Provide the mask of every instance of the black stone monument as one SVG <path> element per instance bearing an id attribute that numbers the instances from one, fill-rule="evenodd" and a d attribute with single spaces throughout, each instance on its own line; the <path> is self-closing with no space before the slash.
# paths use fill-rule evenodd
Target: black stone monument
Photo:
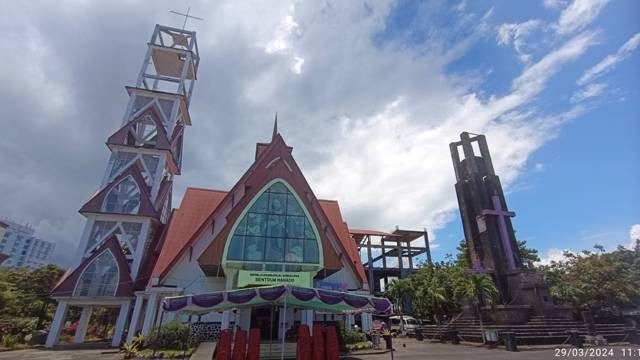
<path id="1" fill-rule="evenodd" d="M 461 141 L 451 143 L 450 148 L 457 182 L 455 186 L 469 254 L 471 267 L 470 272 L 485 273 L 493 277 L 499 292 L 500 304 L 482 308 L 483 315 L 499 324 L 512 324 L 525 323 L 532 316 L 559 317 L 568 318 L 572 316 L 569 307 L 555 305 L 550 296 L 548 287 L 542 280 L 541 274 L 530 266 L 524 266 L 515 237 L 511 219 L 516 214 L 508 210 L 499 177 L 495 173 L 485 136 L 464 132 L 460 135 Z"/>

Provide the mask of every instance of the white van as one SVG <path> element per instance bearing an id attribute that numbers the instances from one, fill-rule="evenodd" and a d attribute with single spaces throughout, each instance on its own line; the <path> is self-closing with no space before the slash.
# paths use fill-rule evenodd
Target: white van
<path id="1" fill-rule="evenodd" d="M 420 326 L 419 321 L 413 317 L 404 315 L 402 316 L 390 316 L 389 319 L 391 330 L 395 332 L 400 333 L 414 334 L 416 328 Z"/>

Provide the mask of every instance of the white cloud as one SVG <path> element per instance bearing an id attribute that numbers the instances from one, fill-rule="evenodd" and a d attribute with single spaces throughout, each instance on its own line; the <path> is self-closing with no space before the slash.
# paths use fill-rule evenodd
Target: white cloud
<path id="1" fill-rule="evenodd" d="M 292 16 L 288 13 L 281 21 L 278 27 L 276 28 L 274 36 L 265 46 L 265 51 L 270 54 L 287 51 L 291 48 L 292 44 L 292 38 L 300 35 L 300 31 L 299 26 L 294 20 Z"/>
<path id="2" fill-rule="evenodd" d="M 303 58 L 296 56 L 295 56 L 292 63 L 291 69 L 293 73 L 297 74 L 301 74 L 302 70 L 302 67 L 305 61 L 304 58 Z"/>
<path id="3" fill-rule="evenodd" d="M 541 261 L 534 263 L 537 265 L 550 265 L 552 261 L 553 262 L 560 262 L 565 260 L 564 253 L 568 252 L 569 253 L 574 253 L 573 251 L 566 249 L 552 248 L 547 251 L 546 255 L 542 256 L 541 257 Z"/>
<path id="4" fill-rule="evenodd" d="M 472 93 L 450 98 L 437 108 L 445 115 L 435 116 L 413 98 L 404 97 L 388 102 L 383 110 L 367 117 L 343 116 L 339 122 L 339 131 L 328 148 L 329 161 L 311 171 L 311 177 L 319 192 L 339 199 L 348 213 L 357 214 L 358 221 L 382 224 L 389 228 L 400 219 L 414 226 L 428 225 L 430 229 L 439 229 L 448 222 L 441 214 L 453 211 L 457 206 L 453 185 L 455 181 L 447 144 L 457 139 L 460 132 L 466 130 L 487 135 L 496 170 L 507 187 L 517 178 L 531 153 L 551 138 L 557 126 L 581 114 L 583 109 L 577 107 L 556 116 L 540 117 L 533 112 L 518 110 L 529 103 L 545 88 L 547 80 L 566 63 L 578 57 L 596 41 L 593 33 L 582 33 L 548 54 L 543 59 L 524 70 L 513 82 L 512 91 L 502 97 L 495 97 L 484 103 Z M 456 89 L 446 85 L 439 90 L 451 94 Z M 356 227 L 367 225 L 359 222 Z M 412 66 L 402 65 L 406 69 Z M 370 199 L 377 199 L 373 204 Z"/>
<path id="5" fill-rule="evenodd" d="M 575 0 L 561 12 L 558 22 L 555 27 L 557 32 L 562 35 L 567 35 L 582 30 L 593 21 L 608 2 L 608 0 Z"/>
<path id="6" fill-rule="evenodd" d="M 503 114 L 517 107 L 530 100 L 544 89 L 548 80 L 559 71 L 564 64 L 568 62 L 576 59 L 580 56 L 590 47 L 596 43 L 597 39 L 597 34 L 593 32 L 584 32 L 577 35 L 558 48 L 551 51 L 536 63 L 529 65 L 512 83 L 512 92 L 503 97 L 495 99 L 488 105 L 494 117 Z"/>
<path id="7" fill-rule="evenodd" d="M 556 10 L 565 7 L 568 2 L 567 0 L 543 0 L 543 6 L 546 8 Z"/>
<path id="8" fill-rule="evenodd" d="M 478 79 L 448 72 L 447 64 L 465 54 L 488 26 L 491 10 L 474 18 L 465 9 L 456 28 L 463 32 L 452 34 L 450 25 L 426 33 L 427 41 L 414 47 L 392 39 L 380 45 L 371 40 L 386 29 L 386 21 L 394 3 L 390 1 L 369 2 L 365 5 L 342 1 L 304 2 L 222 1 L 211 4 L 196 1 L 191 7 L 207 20 L 197 25 L 201 63 L 190 111 L 194 127 L 186 129 L 183 174 L 175 179 L 174 204 L 178 204 L 186 186 L 229 189 L 251 162 L 255 142 L 268 140 L 274 111 L 278 111 L 280 129 L 318 197 L 338 199 L 350 226 L 381 229 L 429 227 L 430 234 L 452 220 L 457 205 L 448 143 L 456 140 L 462 130 L 486 134 L 497 171 L 507 189 L 526 167 L 529 155 L 552 138 L 562 124 L 585 111 L 578 105 L 560 113 L 545 114 L 536 109 L 536 97 L 546 89 L 549 80 L 570 62 L 580 57 L 596 40 L 594 32 L 582 32 L 549 51 L 514 78 L 506 94 L 483 94 Z M 96 187 L 108 161 L 104 140 L 118 125 L 127 99 L 121 85 L 133 83 L 154 21 L 175 24 L 166 12 L 168 2 L 123 5 L 109 2 L 90 2 L 80 8 L 45 2 L 36 7 L 13 1 L 11 10 L 0 12 L 0 22 L 12 31 L 0 45 L 5 55 L 0 70 L 0 106 L 4 112 L 0 125 L 6 133 L 0 145 L 0 163 L 13 171 L 0 173 L 0 188 L 4 190 L 0 213 L 42 225 L 41 237 L 58 240 L 58 261 L 65 262 L 65 249 L 75 249 L 81 230 L 81 218 L 76 211 Z M 30 77 L 14 69 L 26 68 Z"/>
<path id="9" fill-rule="evenodd" d="M 640 224 L 634 224 L 630 229 L 629 233 L 630 241 L 629 248 L 631 249 L 635 248 L 636 240 L 640 239 Z"/>
<path id="10" fill-rule="evenodd" d="M 607 87 L 607 85 L 603 83 L 593 83 L 595 84 L 590 84 L 576 92 L 571 98 L 570 101 L 575 103 L 576 102 L 584 101 L 584 100 L 600 96 L 604 91 Z"/>
<path id="11" fill-rule="evenodd" d="M 620 47 L 616 53 L 607 56 L 597 64 L 585 72 L 577 82 L 579 85 L 583 85 L 593 80 L 614 67 L 618 63 L 629 57 L 632 53 L 640 44 L 640 33 L 637 33 L 633 36 Z"/>
<path id="12" fill-rule="evenodd" d="M 532 19 L 522 23 L 504 23 L 499 27 L 497 37 L 498 44 L 503 45 L 508 45 L 513 44 L 514 48 L 518 54 L 521 61 L 526 62 L 530 61 L 530 55 L 525 52 L 524 48 L 526 44 L 525 39 L 532 31 L 541 25 L 541 21 L 536 19 Z"/>

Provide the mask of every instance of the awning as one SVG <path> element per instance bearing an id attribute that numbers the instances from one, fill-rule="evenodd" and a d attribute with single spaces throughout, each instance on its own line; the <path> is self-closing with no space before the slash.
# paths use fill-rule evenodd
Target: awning
<path id="1" fill-rule="evenodd" d="M 351 293 L 287 285 L 272 286 L 216 292 L 193 295 L 188 295 L 164 298 L 162 306 L 164 311 L 171 312 L 180 311 L 195 314 L 201 314 L 213 311 L 223 311 L 236 308 L 243 308 L 264 305 L 280 305 L 285 304 L 292 307 L 334 313 L 358 313 L 363 312 L 386 313 L 392 308 L 389 299 L 359 295 Z"/>

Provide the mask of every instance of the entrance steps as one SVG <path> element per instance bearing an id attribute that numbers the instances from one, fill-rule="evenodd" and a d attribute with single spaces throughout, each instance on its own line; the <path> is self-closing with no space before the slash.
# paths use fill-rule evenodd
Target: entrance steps
<path id="1" fill-rule="evenodd" d="M 280 359 L 281 351 L 281 343 L 279 342 L 267 343 L 269 342 L 261 342 L 260 347 L 260 359 Z M 297 344 L 294 342 L 285 342 L 284 347 L 284 359 L 296 359 Z"/>
<path id="2" fill-rule="evenodd" d="M 260 359 L 267 359 L 271 360 L 280 359 L 281 351 L 280 349 L 281 343 L 275 341 L 271 343 L 267 342 L 261 342 L 260 347 Z M 194 352 L 190 359 L 193 360 L 210 360 L 215 352 L 216 342 L 202 342 Z M 284 347 L 284 359 L 296 359 L 297 343 L 285 342 Z"/>
<path id="3" fill-rule="evenodd" d="M 568 336 L 567 331 L 577 331 L 583 337 L 589 335 L 589 329 L 584 322 L 561 318 L 534 316 L 525 324 L 517 325 L 497 325 L 487 321 L 483 321 L 483 327 L 485 331 L 494 331 L 498 333 L 508 331 L 515 333 L 518 344 L 531 345 L 538 345 L 561 344 L 567 341 Z M 438 341 L 449 341 L 451 329 L 457 331 L 458 336 L 461 341 L 482 343 L 482 334 L 479 319 L 466 317 L 464 318 L 456 319 L 450 323 L 443 325 L 429 325 L 421 327 L 424 339 Z M 623 341 L 625 337 L 625 324 L 594 324 L 595 335 L 601 335 L 610 343 Z"/>

